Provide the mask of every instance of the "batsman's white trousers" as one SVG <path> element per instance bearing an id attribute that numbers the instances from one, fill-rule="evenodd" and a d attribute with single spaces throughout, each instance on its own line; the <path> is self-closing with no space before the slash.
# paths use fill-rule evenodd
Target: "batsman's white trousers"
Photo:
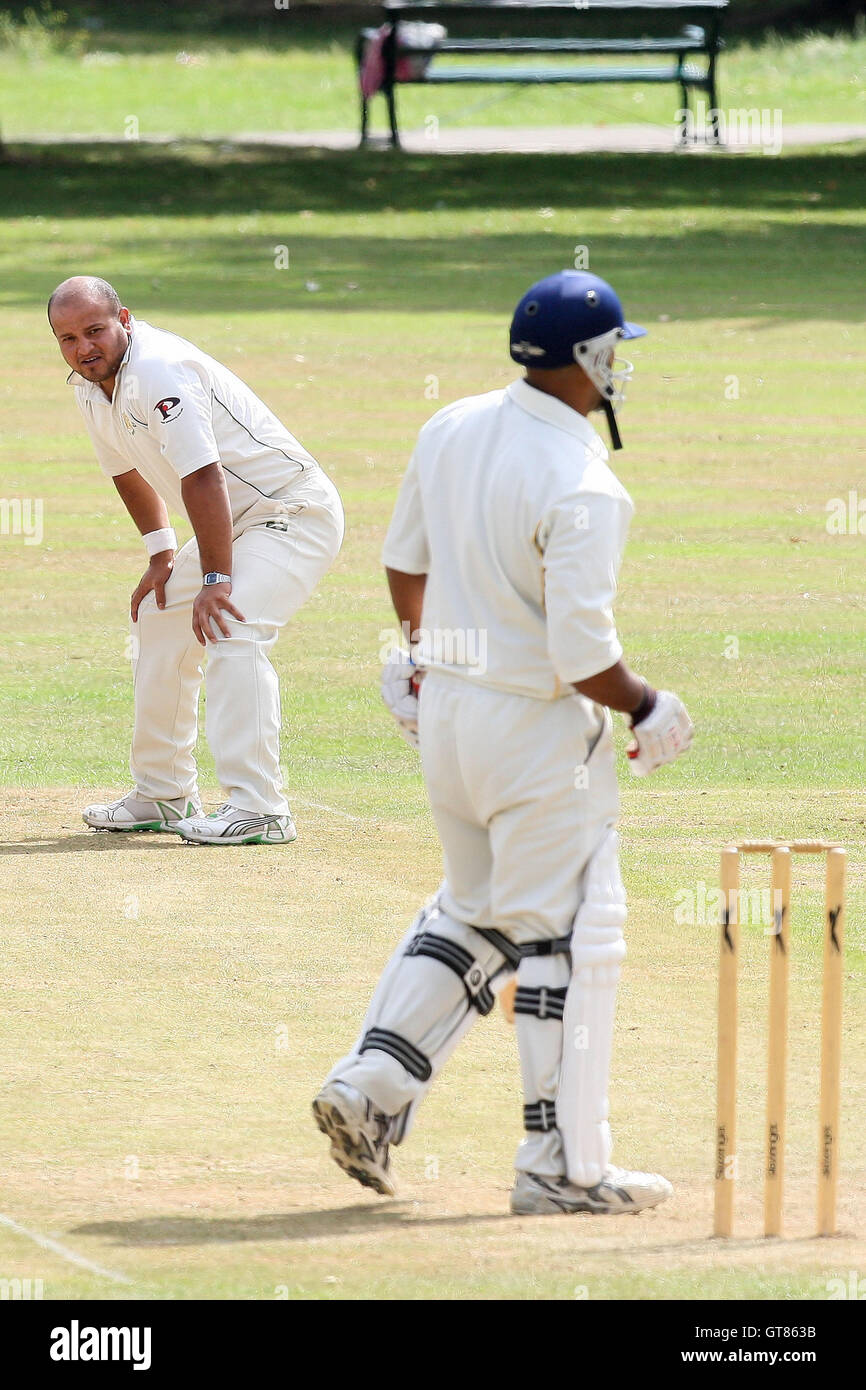
<path id="1" fill-rule="evenodd" d="M 445 878 L 440 891 L 442 906 L 450 915 L 470 925 L 497 929 L 519 944 L 569 935 L 582 899 L 582 877 L 588 860 L 617 819 L 619 806 L 610 715 L 577 694 L 550 702 L 503 692 L 430 671 L 421 684 L 419 730 L 424 777 L 443 850 Z"/>
<path id="2" fill-rule="evenodd" d="M 386 966 L 353 1049 L 333 1069 L 329 1078 L 355 1086 L 385 1114 L 396 1118 L 391 1137 L 396 1144 L 408 1133 L 415 1111 L 453 1050 L 480 1013 L 468 984 L 485 980 L 494 994 L 510 974 L 506 937 L 525 950 L 519 966 L 515 1011 L 525 1099 L 525 1134 L 515 1162 L 519 1170 L 593 1186 L 604 1173 L 611 1151 L 607 1090 L 619 964 L 624 954 L 625 895 L 619 875 L 615 821 L 619 809 L 610 714 L 577 695 L 550 702 L 506 693 L 432 671 L 425 676 L 419 696 L 419 733 L 424 776 L 443 851 L 445 876 L 435 900 L 422 911 Z"/>
<path id="3" fill-rule="evenodd" d="M 625 951 L 621 928 L 626 915 L 617 858 L 618 792 L 610 714 L 577 695 L 550 702 L 495 691 L 433 673 L 421 685 L 419 729 L 424 775 L 443 849 L 445 878 L 439 893 L 443 910 L 470 926 L 495 928 L 520 945 L 570 936 L 570 951 L 524 958 L 518 971 L 517 1034 L 524 1090 L 526 1135 L 515 1159 L 516 1169 L 549 1177 L 564 1175 L 584 1187 L 599 1182 L 608 1164 L 612 1145 L 607 1098 L 619 963 Z M 547 1002 L 561 997 L 559 1017 Z"/>
<path id="4" fill-rule="evenodd" d="M 232 601 L 247 620 L 242 623 L 224 614 L 232 636 L 207 644 L 206 735 L 226 798 L 244 810 L 261 814 L 286 814 L 289 806 L 283 793 L 279 751 L 280 701 L 278 678 L 268 656 L 280 630 L 302 606 L 339 551 L 345 526 L 338 492 L 323 472 L 313 470 L 280 499 L 264 501 L 245 516 L 232 544 Z M 166 589 L 165 609 L 159 610 L 151 592 L 140 605 L 138 621 L 132 625 L 135 715 L 130 767 L 138 796 L 151 799 L 185 798 L 196 790 L 197 709 L 205 653 L 192 632 L 192 604 L 202 580 L 197 542 L 193 539 L 179 549 Z"/>

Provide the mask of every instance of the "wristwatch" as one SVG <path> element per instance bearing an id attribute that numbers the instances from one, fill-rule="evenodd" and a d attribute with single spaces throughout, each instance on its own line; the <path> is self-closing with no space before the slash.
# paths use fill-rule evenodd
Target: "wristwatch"
<path id="1" fill-rule="evenodd" d="M 211 572 L 203 575 L 203 585 L 208 586 L 223 583 L 231 583 L 233 578 L 229 575 L 216 572 Z"/>

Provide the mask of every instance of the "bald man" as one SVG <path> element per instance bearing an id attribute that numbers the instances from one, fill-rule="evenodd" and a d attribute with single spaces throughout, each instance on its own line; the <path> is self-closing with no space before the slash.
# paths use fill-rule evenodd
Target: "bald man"
<path id="1" fill-rule="evenodd" d="M 186 340 L 134 318 L 109 283 L 98 278 L 78 276 L 64 281 L 50 297 L 48 315 L 101 469 L 111 479 L 143 539 L 148 565 L 131 598 L 134 682 L 134 723 L 130 764 L 134 789 L 115 802 L 87 806 L 82 817 L 94 829 L 135 832 L 172 830 L 190 842 L 222 845 L 291 842 L 297 834 L 283 789 L 279 751 L 280 685 L 268 655 L 281 629 L 302 606 L 339 551 L 345 523 L 338 493 L 311 455 L 237 376 Z M 226 801 L 205 817 L 199 799 L 194 753 L 204 648 L 208 653 L 206 733 Z M 169 510 L 187 519 L 195 536 L 178 550 Z"/>

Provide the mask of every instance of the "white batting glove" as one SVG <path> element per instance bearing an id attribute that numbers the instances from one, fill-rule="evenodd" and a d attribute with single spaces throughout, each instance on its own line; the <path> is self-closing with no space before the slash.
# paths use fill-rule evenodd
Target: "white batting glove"
<path id="1" fill-rule="evenodd" d="M 674 761 L 691 747 L 693 735 L 693 726 L 685 707 L 676 695 L 667 691 L 657 691 L 654 708 L 633 730 L 634 742 L 626 749 L 631 773 L 642 778 L 660 766 Z"/>
<path id="2" fill-rule="evenodd" d="M 404 738 L 415 749 L 419 749 L 418 726 L 418 687 L 420 676 L 409 654 L 403 649 L 394 646 L 389 653 L 381 674 L 381 693 L 385 704 L 395 719 Z"/>

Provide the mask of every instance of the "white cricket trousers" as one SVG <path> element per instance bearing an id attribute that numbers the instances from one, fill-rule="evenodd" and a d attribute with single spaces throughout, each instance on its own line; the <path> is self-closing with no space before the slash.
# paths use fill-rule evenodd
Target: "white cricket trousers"
<path id="1" fill-rule="evenodd" d="M 424 776 L 443 849 L 445 875 L 439 902 L 449 916 L 472 927 L 495 928 L 520 946 L 570 937 L 569 953 L 524 958 L 519 965 L 516 1028 L 524 1095 L 525 1136 L 515 1159 L 516 1170 L 591 1186 L 602 1178 L 611 1153 L 608 1092 L 619 962 L 625 950 L 620 927 L 609 928 L 611 914 L 625 918 L 624 901 L 607 900 L 609 885 L 621 887 L 615 846 L 619 800 L 610 714 L 577 694 L 549 702 L 505 693 L 434 673 L 425 677 L 420 690 L 419 732 Z M 558 1022 L 541 1001 L 562 998 Z"/>
<path id="2" fill-rule="evenodd" d="M 619 964 L 624 954 L 625 895 L 619 875 L 615 827 L 618 799 L 610 714 L 576 694 L 552 702 L 506 693 L 429 670 L 419 690 L 419 732 L 423 772 L 443 852 L 445 876 L 434 901 L 423 909 L 385 968 L 352 1051 L 335 1066 L 329 1077 L 353 1085 L 396 1121 L 391 1138 L 398 1143 L 409 1131 L 413 1115 L 450 1055 L 481 1012 L 465 998 L 472 980 L 485 979 L 494 995 L 511 973 L 515 954 L 480 933 L 486 929 L 522 948 L 515 1008 L 524 1095 L 525 1137 L 515 1158 L 518 1170 L 592 1186 L 603 1176 L 611 1150 L 607 1095 Z"/>
<path id="3" fill-rule="evenodd" d="M 206 736 L 226 798 L 244 810 L 260 814 L 287 814 L 280 764 L 280 699 L 278 678 L 268 656 L 280 630 L 303 605 L 339 551 L 345 526 L 338 492 L 324 473 L 316 468 L 280 499 L 257 507 L 254 521 L 232 539 L 232 601 L 247 620 L 242 623 L 224 614 L 231 636 L 207 645 Z M 198 703 L 205 653 L 192 632 L 192 605 L 202 579 L 197 543 L 193 538 L 178 551 L 166 589 L 165 609 L 158 610 L 153 592 L 140 604 L 138 622 L 133 624 L 134 722 L 130 767 L 137 794 L 146 799 L 172 799 L 190 796 L 197 788 L 195 755 Z"/>
<path id="4" fill-rule="evenodd" d="M 498 929 L 517 944 L 569 935 L 582 898 L 582 877 L 588 860 L 617 819 L 619 804 L 610 716 L 579 695 L 548 701 L 500 691 L 430 671 L 421 684 L 419 728 L 423 773 L 443 851 L 444 879 L 440 892 L 442 906 L 453 918 L 473 926 Z"/>

